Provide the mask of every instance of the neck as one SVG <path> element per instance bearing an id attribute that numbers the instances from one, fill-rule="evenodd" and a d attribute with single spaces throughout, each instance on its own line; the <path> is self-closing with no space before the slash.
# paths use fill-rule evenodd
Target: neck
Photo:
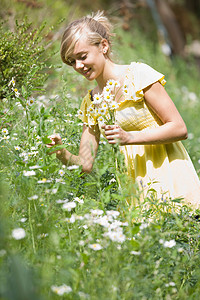
<path id="1" fill-rule="evenodd" d="M 111 61 L 110 60 L 106 60 L 105 65 L 103 71 L 99 77 L 95 79 L 98 85 L 99 90 L 101 93 L 104 87 L 105 87 L 108 80 L 111 79 L 115 80 L 119 80 L 119 75 L 117 71 L 117 65 Z"/>

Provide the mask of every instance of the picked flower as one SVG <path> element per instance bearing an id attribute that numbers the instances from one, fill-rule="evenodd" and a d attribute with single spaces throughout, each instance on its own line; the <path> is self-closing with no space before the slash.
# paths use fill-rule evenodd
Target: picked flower
<path id="1" fill-rule="evenodd" d="M 101 117 L 100 115 L 100 118 L 99 116 L 97 120 L 100 125 L 103 124 L 105 124 L 105 120 L 102 115 Z"/>
<path id="2" fill-rule="evenodd" d="M 104 96 L 105 101 L 107 101 L 108 102 L 113 100 L 114 97 L 115 96 L 109 93 L 106 93 Z"/>
<path id="3" fill-rule="evenodd" d="M 88 110 L 87 108 L 88 113 L 92 114 L 96 111 L 94 111 L 94 107 L 92 103 L 88 108 Z"/>
<path id="4" fill-rule="evenodd" d="M 93 103 L 96 104 L 100 104 L 102 102 L 102 98 L 100 94 L 98 93 L 99 94 L 95 94 L 93 98 Z"/>
<path id="5" fill-rule="evenodd" d="M 111 110 L 116 109 L 120 106 L 119 105 L 116 101 L 111 101 L 113 102 L 109 103 L 109 107 Z"/>
<path id="6" fill-rule="evenodd" d="M 98 114 L 103 115 L 105 115 L 107 111 L 107 108 L 102 107 L 98 109 Z"/>
<path id="7" fill-rule="evenodd" d="M 114 87 L 115 83 L 115 81 L 111 79 L 112 80 L 108 80 L 107 85 L 107 87 Z"/>
<path id="8" fill-rule="evenodd" d="M 125 84 L 124 83 L 123 90 L 124 95 L 127 95 L 128 93 L 128 86 L 129 85 Z"/>

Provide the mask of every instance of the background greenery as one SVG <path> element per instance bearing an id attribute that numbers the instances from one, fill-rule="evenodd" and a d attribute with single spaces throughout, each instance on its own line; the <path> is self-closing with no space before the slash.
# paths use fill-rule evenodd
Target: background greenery
<path id="1" fill-rule="evenodd" d="M 110 147 L 102 138 L 92 175 L 82 175 L 79 169 L 70 169 L 61 165 L 54 156 L 47 156 L 45 144 L 48 135 L 55 131 L 61 134 L 69 150 L 77 154 L 82 128 L 76 116 L 82 98 L 93 83 L 88 84 L 83 78 L 61 63 L 59 52 L 60 38 L 66 24 L 71 20 L 97 9 L 105 9 L 115 25 L 116 37 L 113 41 L 113 55 L 116 62 L 129 64 L 132 60 L 145 62 L 166 75 L 167 84 L 166 88 L 182 115 L 188 128 L 189 138 L 184 143 L 199 175 L 200 169 L 200 154 L 199 143 L 200 139 L 199 118 L 200 105 L 199 70 L 194 58 L 168 57 L 162 53 L 156 27 L 147 6 L 135 5 L 131 8 L 134 17 L 130 21 L 130 30 L 124 31 L 120 4 L 98 1 L 91 5 L 91 1 L 6 1 L 2 0 L 0 13 L 2 17 L 0 51 L 1 110 L 0 141 L 1 184 L 0 255 L 0 299 L 149 299 L 199 299 L 200 288 L 199 255 L 199 231 L 198 212 L 191 212 L 188 207 L 176 208 L 178 200 L 160 203 L 154 194 L 147 197 L 144 205 L 129 209 L 126 200 L 129 194 L 128 183 L 125 190 L 118 187 L 118 180 L 127 183 L 127 177 L 114 168 L 114 158 Z M 17 239 L 13 231 L 16 227 L 24 230 L 25 236 Z M 137 201 L 139 195 L 135 194 L 132 200 Z M 71 210 L 66 208 L 69 203 L 73 203 Z M 15 81 L 15 86 L 10 82 L 13 76 Z M 15 88 L 21 94 L 17 98 Z"/>

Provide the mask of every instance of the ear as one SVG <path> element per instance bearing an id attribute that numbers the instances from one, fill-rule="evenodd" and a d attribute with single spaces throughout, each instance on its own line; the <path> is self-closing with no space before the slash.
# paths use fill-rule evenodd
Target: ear
<path id="1" fill-rule="evenodd" d="M 101 43 L 100 44 L 100 48 L 102 53 L 105 54 L 108 52 L 109 48 L 109 44 L 107 40 L 106 39 L 102 39 Z"/>

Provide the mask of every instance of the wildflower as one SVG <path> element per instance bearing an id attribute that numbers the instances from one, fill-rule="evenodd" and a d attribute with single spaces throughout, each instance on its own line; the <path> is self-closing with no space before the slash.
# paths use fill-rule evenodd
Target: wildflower
<path id="1" fill-rule="evenodd" d="M 165 241 L 163 244 L 163 246 L 167 248 L 171 248 L 175 246 L 176 245 L 176 241 L 175 240 L 171 240 L 169 241 Z"/>
<path id="2" fill-rule="evenodd" d="M 7 135 L 8 135 L 9 131 L 8 133 L 8 130 L 5 128 L 2 129 L 2 134 Z"/>
<path id="3" fill-rule="evenodd" d="M 111 217 L 115 218 L 118 216 L 119 216 L 120 213 L 118 211 L 110 210 L 105 213 L 109 216 L 113 216 Z"/>
<path id="4" fill-rule="evenodd" d="M 91 209 L 90 211 L 92 215 L 102 215 L 103 214 L 103 210 L 95 209 Z"/>
<path id="5" fill-rule="evenodd" d="M 34 195 L 30 197 L 28 197 L 28 200 L 37 200 L 38 199 L 38 195 Z"/>
<path id="6" fill-rule="evenodd" d="M 27 218 L 21 218 L 20 221 L 21 222 L 23 223 L 27 221 Z"/>
<path id="7" fill-rule="evenodd" d="M 33 97 L 31 97 L 28 102 L 31 107 L 34 103 L 35 101 L 35 99 Z"/>
<path id="8" fill-rule="evenodd" d="M 100 94 L 98 93 L 99 94 L 95 94 L 93 98 L 93 104 L 100 104 L 102 102 L 102 98 Z"/>
<path id="9" fill-rule="evenodd" d="M 131 251 L 130 254 L 137 255 L 141 255 L 141 252 L 139 251 Z"/>
<path id="10" fill-rule="evenodd" d="M 62 176 L 66 173 L 61 169 L 60 171 L 59 169 L 59 175 Z"/>
<path id="11" fill-rule="evenodd" d="M 116 231 L 109 230 L 107 233 L 104 233 L 104 236 L 106 236 L 110 238 L 113 242 L 117 242 L 122 243 L 126 240 L 126 236 L 123 233 L 121 228 Z"/>
<path id="12" fill-rule="evenodd" d="M 17 240 L 23 239 L 26 235 L 25 230 L 22 228 L 17 228 L 13 230 L 12 233 L 12 237 Z"/>
<path id="13" fill-rule="evenodd" d="M 88 107 L 87 112 L 93 114 L 94 112 L 94 108 L 93 104 L 92 104 Z"/>
<path id="14" fill-rule="evenodd" d="M 63 209 L 65 209 L 69 211 L 70 211 L 74 208 L 76 207 L 76 203 L 74 202 L 68 202 L 63 204 Z"/>
<path id="15" fill-rule="evenodd" d="M 23 174 L 23 175 L 27 177 L 36 175 L 35 171 L 31 170 L 33 171 L 25 171 L 24 169 Z"/>
<path id="16" fill-rule="evenodd" d="M 102 246 L 99 244 L 89 244 L 89 248 L 93 249 L 93 250 L 97 251 L 102 249 Z"/>
<path id="17" fill-rule="evenodd" d="M 148 227 L 149 225 L 146 223 L 142 223 L 140 226 L 140 230 L 142 230 Z"/>
<path id="18" fill-rule="evenodd" d="M 16 97 L 19 97 L 20 94 L 17 88 L 12 88 L 13 92 L 14 92 Z"/>
<path id="19" fill-rule="evenodd" d="M 85 244 L 86 243 L 82 240 L 80 240 L 79 243 L 80 246 L 84 246 Z"/>
<path id="20" fill-rule="evenodd" d="M 33 165 L 35 166 L 29 166 L 29 169 L 33 170 L 34 169 L 38 169 L 42 167 L 38 165 Z"/>
<path id="21" fill-rule="evenodd" d="M 72 292 L 72 288 L 71 287 L 64 284 L 60 286 L 56 286 L 52 285 L 51 288 L 51 290 L 58 295 L 61 296 L 65 294 L 67 294 L 71 292 Z"/>
<path id="22" fill-rule="evenodd" d="M 75 196 L 74 201 L 76 201 L 81 204 L 85 203 L 84 202 L 83 200 L 77 197 L 76 198 Z"/>
<path id="23" fill-rule="evenodd" d="M 17 99 L 20 95 L 20 94 L 17 90 L 17 92 L 15 92 L 15 96 Z"/>
<path id="24" fill-rule="evenodd" d="M 74 223 L 76 220 L 75 216 L 73 214 L 70 218 L 66 218 L 66 221 L 69 223 Z"/>
<path id="25" fill-rule="evenodd" d="M 14 88 L 15 84 L 15 81 L 13 77 L 12 78 L 11 80 L 8 84 L 9 87 L 11 84 Z"/>
<path id="26" fill-rule="evenodd" d="M 4 140 L 7 140 L 11 137 L 9 135 L 5 135 L 1 138 Z"/>
<path id="27" fill-rule="evenodd" d="M 70 165 L 72 166 L 68 166 L 67 169 L 69 170 L 78 169 L 80 167 L 77 165 Z"/>
<path id="28" fill-rule="evenodd" d="M 79 109 L 77 112 L 78 117 L 82 117 L 84 115 L 82 111 Z"/>
<path id="29" fill-rule="evenodd" d="M 36 182 L 41 183 L 48 183 L 52 181 L 50 180 L 46 180 L 48 179 L 44 178 L 43 179 Z"/>
<path id="30" fill-rule="evenodd" d="M 15 150 L 19 151 L 21 148 L 18 146 L 14 146 Z"/>

